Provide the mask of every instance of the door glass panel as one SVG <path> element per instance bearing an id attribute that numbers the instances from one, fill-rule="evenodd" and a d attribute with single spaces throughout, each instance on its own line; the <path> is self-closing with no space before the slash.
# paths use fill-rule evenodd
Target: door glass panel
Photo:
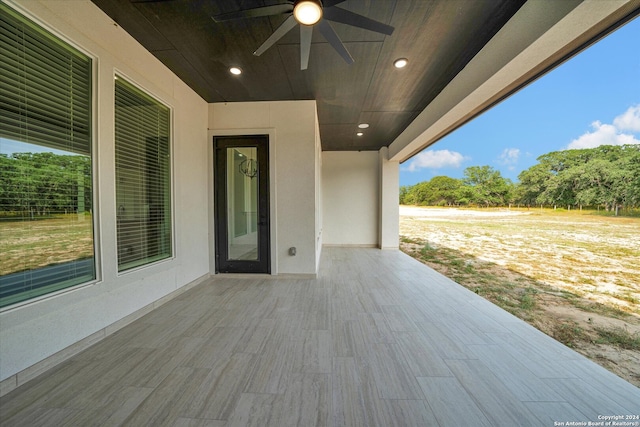
<path id="1" fill-rule="evenodd" d="M 258 260 L 258 170 L 257 147 L 234 147 L 227 149 L 227 193 L 227 202 L 228 260 Z"/>

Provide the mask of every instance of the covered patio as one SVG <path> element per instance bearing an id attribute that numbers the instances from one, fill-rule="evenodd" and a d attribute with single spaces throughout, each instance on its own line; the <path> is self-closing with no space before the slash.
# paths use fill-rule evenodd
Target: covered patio
<path id="1" fill-rule="evenodd" d="M 461 286 L 397 250 L 324 247 L 317 278 L 218 275 L 208 279 L 1 398 L 2 425 L 72 425 L 283 426 L 294 425 L 345 426 L 349 425 L 410 426 L 480 426 L 517 425 L 550 426 L 570 422 L 599 422 L 608 416 L 639 415 L 640 390 Z"/>

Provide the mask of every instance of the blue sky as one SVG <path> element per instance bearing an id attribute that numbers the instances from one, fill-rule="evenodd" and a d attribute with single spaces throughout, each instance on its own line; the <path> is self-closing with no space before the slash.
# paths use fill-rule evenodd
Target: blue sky
<path id="1" fill-rule="evenodd" d="M 10 155 L 14 153 L 24 153 L 22 152 L 39 153 L 47 152 L 61 155 L 73 155 L 74 153 L 55 149 L 46 147 L 39 145 L 22 142 L 8 139 L 4 138 L 0 138 L 0 154 L 5 154 Z"/>
<path id="2" fill-rule="evenodd" d="M 461 178 L 466 167 L 488 165 L 500 171 L 503 176 L 516 181 L 519 173 L 537 163 L 536 158 L 545 153 L 571 148 L 589 148 L 601 145 L 631 143 L 640 144 L 640 17 L 632 21 L 470 122 L 404 163 L 400 167 L 400 185 L 412 185 L 439 175 Z"/>

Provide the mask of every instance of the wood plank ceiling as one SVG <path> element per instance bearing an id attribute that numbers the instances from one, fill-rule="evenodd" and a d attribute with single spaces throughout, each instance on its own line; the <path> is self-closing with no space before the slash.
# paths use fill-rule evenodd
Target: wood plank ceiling
<path id="1" fill-rule="evenodd" d="M 234 0 L 91 0 L 208 102 L 224 102 L 316 99 L 323 150 L 376 150 L 389 145 L 463 68 L 523 4 L 525 0 L 347 0 L 337 6 L 395 27 L 393 34 L 389 36 L 338 23 L 330 23 L 355 60 L 354 64 L 347 65 L 318 31 L 314 31 L 308 69 L 300 71 L 299 32 L 296 27 L 260 57 L 252 54 L 288 16 L 261 17 L 216 23 L 211 16 L 287 1 Z M 393 61 L 400 57 L 409 58 L 409 65 L 403 69 L 393 68 Z M 228 73 L 231 66 L 241 67 L 243 74 L 237 77 Z M 356 136 L 359 123 L 369 123 L 362 136 Z"/>

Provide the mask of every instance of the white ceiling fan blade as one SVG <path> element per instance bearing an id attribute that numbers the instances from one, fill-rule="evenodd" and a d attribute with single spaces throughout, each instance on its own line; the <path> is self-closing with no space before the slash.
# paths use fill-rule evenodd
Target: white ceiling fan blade
<path id="1" fill-rule="evenodd" d="M 333 29 L 329 22 L 325 20 L 321 20 L 318 25 L 320 31 L 323 36 L 348 64 L 352 64 L 354 60 L 338 36 Z"/>
<path id="2" fill-rule="evenodd" d="M 254 55 L 259 56 L 263 53 L 293 28 L 297 25 L 297 21 L 295 19 L 293 15 L 292 15 L 280 25 L 274 32 L 254 53 Z"/>
<path id="3" fill-rule="evenodd" d="M 305 25 L 300 25 L 300 46 L 301 70 L 306 70 L 308 66 L 312 37 L 313 27 Z"/>
<path id="4" fill-rule="evenodd" d="M 324 0 L 322 3 L 324 8 L 334 6 L 338 4 L 342 3 L 347 0 Z"/>
<path id="5" fill-rule="evenodd" d="M 394 27 L 374 20 L 353 12 L 337 7 L 326 7 L 324 10 L 324 18 L 331 21 L 338 22 L 376 32 L 388 35 L 392 34 L 394 30 Z"/>
<path id="6" fill-rule="evenodd" d="M 260 17 L 289 13 L 293 11 L 293 4 L 280 4 L 278 5 L 266 6 L 249 9 L 213 16 L 212 19 L 216 22 L 221 22 L 238 19 Z M 156 0 L 143 0 L 146 1 L 158 1 Z"/>

